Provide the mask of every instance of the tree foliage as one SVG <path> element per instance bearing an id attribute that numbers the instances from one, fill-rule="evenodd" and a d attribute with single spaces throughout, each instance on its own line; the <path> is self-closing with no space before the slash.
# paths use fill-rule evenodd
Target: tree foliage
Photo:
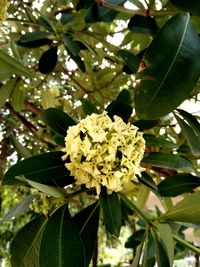
<path id="1" fill-rule="evenodd" d="M 188 227 L 198 228 L 200 219 L 199 196 L 200 177 L 199 173 L 200 141 L 200 126 L 198 114 L 192 114 L 179 106 L 185 101 L 199 102 L 200 52 L 200 44 L 199 5 L 198 1 L 156 0 L 122 0 L 102 0 L 38 1 L 10 1 L 7 18 L 0 27 L 0 132 L 1 143 L 0 147 L 1 209 L 1 232 L 8 228 L 7 219 L 17 223 L 10 226 L 13 235 L 3 235 L 2 248 L 9 249 L 11 266 L 31 267 L 56 266 L 98 266 L 98 235 L 107 233 L 109 239 L 118 238 L 124 227 L 130 228 L 131 235 L 124 246 L 133 249 L 134 255 L 131 261 L 132 266 L 154 267 L 155 261 L 159 267 L 173 265 L 174 260 L 180 256 L 180 248 L 183 252 L 188 249 L 199 255 L 200 250 L 185 239 L 182 230 Z M 63 150 L 67 129 L 93 113 L 101 114 L 105 109 L 112 121 L 115 115 L 120 117 L 124 123 L 134 124 L 142 133 L 146 143 L 145 153 L 141 163 L 143 170 L 142 175 L 128 185 L 120 192 L 108 192 L 103 186 L 99 196 L 94 188 L 88 189 L 84 184 L 76 185 L 76 177 L 71 177 L 63 159 Z M 162 207 L 149 209 L 148 196 L 153 193 L 162 202 Z M 178 203 L 174 204 L 172 199 L 176 196 L 181 196 Z M 6 195 L 7 189 L 11 191 L 10 204 Z M 24 227 L 19 219 L 25 212 Z M 20 200 L 12 203 L 15 193 Z M 119 160 L 122 155 L 117 151 Z"/>

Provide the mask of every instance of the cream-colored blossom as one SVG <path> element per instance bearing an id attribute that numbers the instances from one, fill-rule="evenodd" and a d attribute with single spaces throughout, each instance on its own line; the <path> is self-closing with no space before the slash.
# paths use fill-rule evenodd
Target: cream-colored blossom
<path id="1" fill-rule="evenodd" d="M 65 139 L 65 144 L 63 160 L 67 160 L 66 167 L 76 179 L 76 183 L 80 185 L 84 183 L 87 188 L 95 187 L 98 195 L 101 190 L 101 186 L 105 186 L 110 194 L 113 191 L 117 192 L 122 190 L 124 185 L 130 181 L 136 179 L 136 175 L 140 175 L 143 169 L 140 165 L 145 149 L 145 142 L 142 133 L 138 132 L 138 128 L 129 123 L 127 125 L 119 116 L 114 116 L 113 121 L 112 121 L 105 111 L 101 114 L 93 114 L 80 121 L 77 125 L 69 127 Z"/>
<path id="2" fill-rule="evenodd" d="M 4 22 L 6 20 L 7 16 L 8 1 L 6 0 L 0 0 L 0 24 Z"/>

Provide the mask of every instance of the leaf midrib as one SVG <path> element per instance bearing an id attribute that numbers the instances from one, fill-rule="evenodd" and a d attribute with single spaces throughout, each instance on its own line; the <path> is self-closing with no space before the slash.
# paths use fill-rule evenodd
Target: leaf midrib
<path id="1" fill-rule="evenodd" d="M 187 15 L 187 19 L 183 33 L 180 43 L 177 50 L 176 54 L 175 54 L 171 64 L 170 64 L 169 68 L 164 77 L 161 81 L 160 84 L 158 88 L 155 92 L 153 96 L 147 105 L 146 104 L 145 110 L 147 110 L 152 104 L 152 103 L 154 100 L 157 94 L 167 78 L 169 74 L 170 73 L 176 59 L 181 49 L 182 44 L 185 37 L 189 21 L 189 15 Z"/>
<path id="2" fill-rule="evenodd" d="M 22 264 L 23 267 L 26 261 L 26 258 L 29 252 L 32 248 L 39 235 L 43 229 L 43 228 L 45 225 L 47 221 L 47 219 L 46 219 L 43 224 L 42 224 L 40 229 L 37 233 L 34 239 L 33 238 L 33 243 L 32 241 L 31 245 L 27 251 L 24 257 L 24 261 L 23 259 Z"/>

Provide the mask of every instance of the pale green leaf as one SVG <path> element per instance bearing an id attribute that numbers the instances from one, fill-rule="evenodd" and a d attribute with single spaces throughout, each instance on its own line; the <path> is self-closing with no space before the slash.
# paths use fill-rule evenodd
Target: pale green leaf
<path id="1" fill-rule="evenodd" d="M 13 89 L 16 85 L 18 82 L 16 78 L 11 78 L 13 79 L 10 79 L 4 84 L 0 87 L 0 108 L 2 108 L 7 100 L 10 96 Z"/>
<path id="2" fill-rule="evenodd" d="M 0 49 L 0 71 L 1 69 L 5 70 L 6 69 L 7 71 L 20 76 L 32 77 L 33 76 L 26 67 L 19 62 L 17 61 L 6 53 L 3 49 Z"/>
<path id="3" fill-rule="evenodd" d="M 173 235 L 171 227 L 167 224 L 159 224 L 161 223 L 157 224 L 158 231 L 160 235 L 160 239 L 161 239 L 163 243 L 167 253 L 170 265 L 171 266 L 173 265 L 174 255 L 174 246 Z"/>
<path id="4" fill-rule="evenodd" d="M 169 220 L 185 222 L 192 223 L 199 223 L 200 219 L 200 204 L 199 206 L 200 198 L 200 192 L 195 192 L 187 197 L 170 209 L 165 213 L 160 216 L 159 219 L 164 220 Z"/>

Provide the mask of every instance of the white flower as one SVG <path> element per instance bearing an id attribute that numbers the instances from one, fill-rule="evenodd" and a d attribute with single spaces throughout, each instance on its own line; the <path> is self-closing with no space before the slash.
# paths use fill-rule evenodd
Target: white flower
<path id="1" fill-rule="evenodd" d="M 0 0 L 0 24 L 4 22 L 6 20 L 7 16 L 8 1 L 6 0 Z"/>
<path id="2" fill-rule="evenodd" d="M 97 194 L 99 194 L 101 190 L 101 186 L 105 186 L 110 194 L 113 191 L 117 192 L 123 190 L 123 187 L 130 181 L 136 179 L 136 175 L 140 175 L 143 170 L 144 170 L 140 165 L 145 149 L 145 141 L 141 132 L 138 132 L 138 128 L 128 123 L 127 125 L 119 116 L 114 116 L 114 121 L 112 121 L 105 111 L 101 114 L 93 114 L 80 121 L 77 125 L 69 127 L 65 139 L 65 144 L 63 160 L 67 160 L 66 167 L 76 179 L 76 183 L 80 185 L 84 183 L 87 188 L 96 188 Z"/>

